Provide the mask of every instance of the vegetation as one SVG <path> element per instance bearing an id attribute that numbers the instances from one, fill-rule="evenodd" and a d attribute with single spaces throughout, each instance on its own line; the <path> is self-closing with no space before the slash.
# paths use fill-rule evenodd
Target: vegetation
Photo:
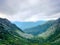
<path id="1" fill-rule="evenodd" d="M 55 23 L 51 26 L 43 33 L 36 36 L 34 36 L 29 34 L 25 34 L 22 30 L 17 27 L 15 26 L 17 25 L 12 24 L 12 23 L 5 19 L 0 19 L 0 45 L 60 45 L 60 24 L 59 20 L 56 20 L 56 23 Z M 17 31 L 18 31 L 18 32 L 17 33 Z"/>

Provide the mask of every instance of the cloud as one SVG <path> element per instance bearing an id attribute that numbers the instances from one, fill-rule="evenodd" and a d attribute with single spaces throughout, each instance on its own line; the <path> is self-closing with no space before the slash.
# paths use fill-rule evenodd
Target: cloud
<path id="1" fill-rule="evenodd" d="M 52 16 L 46 16 L 46 15 L 43 15 L 41 14 L 41 15 L 34 15 L 34 16 L 30 17 L 29 18 L 24 20 L 25 21 L 28 22 L 28 21 L 31 21 L 32 22 L 32 21 L 35 22 L 39 20 L 45 20 L 45 21 L 48 21 L 48 20 L 56 20 L 57 19 L 60 18 L 60 13 L 53 14 Z M 41 16 L 42 15 L 42 16 Z"/>
<path id="2" fill-rule="evenodd" d="M 3 17 L 9 19 L 11 21 L 32 21 L 45 20 L 49 20 L 59 18 L 60 14 L 60 0 L 0 0 L 0 17 Z"/>

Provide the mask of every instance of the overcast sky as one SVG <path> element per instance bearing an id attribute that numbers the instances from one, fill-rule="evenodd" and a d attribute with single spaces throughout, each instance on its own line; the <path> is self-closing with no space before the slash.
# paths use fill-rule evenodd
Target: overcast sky
<path id="1" fill-rule="evenodd" d="M 60 17 L 60 0 L 0 0 L 0 17 L 9 19 L 11 21 L 24 21 L 22 22 L 27 21 L 33 21 L 31 22 L 35 21 L 44 20 L 49 20 L 56 19 Z"/>

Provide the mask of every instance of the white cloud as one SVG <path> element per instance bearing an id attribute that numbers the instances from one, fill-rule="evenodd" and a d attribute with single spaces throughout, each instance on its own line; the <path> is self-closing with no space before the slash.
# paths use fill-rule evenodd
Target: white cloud
<path id="1" fill-rule="evenodd" d="M 35 21 L 42 20 L 47 20 L 45 21 L 51 20 L 55 20 L 59 18 L 60 18 L 60 13 L 56 13 L 56 14 L 51 15 L 53 16 L 47 16 L 42 14 L 40 15 L 36 15 L 30 17 L 30 18 L 23 20 L 26 21 L 28 22 L 29 21 L 37 22 Z"/>
<path id="2" fill-rule="evenodd" d="M 34 21 L 43 20 L 47 20 L 59 18 L 60 14 L 60 0 L 6 0 L 4 1 L 0 0 L 0 2 L 3 2 L 1 3 L 0 4 L 0 17 L 3 17 L 9 19 L 11 21 Z M 2 12 L 2 13 L 1 14 L 1 12 Z"/>

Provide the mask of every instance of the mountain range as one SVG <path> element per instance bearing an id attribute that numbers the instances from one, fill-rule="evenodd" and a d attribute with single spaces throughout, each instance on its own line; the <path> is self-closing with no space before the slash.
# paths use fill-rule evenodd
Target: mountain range
<path id="1" fill-rule="evenodd" d="M 44 32 L 51 26 L 56 22 L 53 20 L 49 21 L 48 21 L 41 25 L 38 25 L 38 26 L 27 29 L 26 29 L 23 31 L 29 34 L 38 35 L 40 32 L 40 34 Z"/>
<path id="2" fill-rule="evenodd" d="M 41 33 L 39 33 L 36 35 L 30 34 L 32 33 L 29 34 L 25 32 L 21 29 L 16 26 L 16 25 L 12 23 L 8 20 L 6 19 L 0 18 L 0 45 L 60 45 L 60 18 L 56 20 L 52 21 L 49 21 L 42 25 L 41 24 L 42 27 L 39 26 L 41 25 L 37 26 L 37 27 L 41 27 L 40 28 L 41 29 L 44 31 Z M 35 29 L 36 29 L 36 28 L 35 27 Z M 46 29 L 44 30 L 43 29 Z M 41 31 L 41 30 L 40 30 L 40 31 Z"/>
<path id="3" fill-rule="evenodd" d="M 14 21 L 16 22 L 11 22 L 13 23 L 17 25 L 17 26 L 23 30 L 27 29 L 38 26 L 39 25 L 41 25 L 45 23 L 47 21 L 43 21 L 31 22 L 22 22 Z"/>

